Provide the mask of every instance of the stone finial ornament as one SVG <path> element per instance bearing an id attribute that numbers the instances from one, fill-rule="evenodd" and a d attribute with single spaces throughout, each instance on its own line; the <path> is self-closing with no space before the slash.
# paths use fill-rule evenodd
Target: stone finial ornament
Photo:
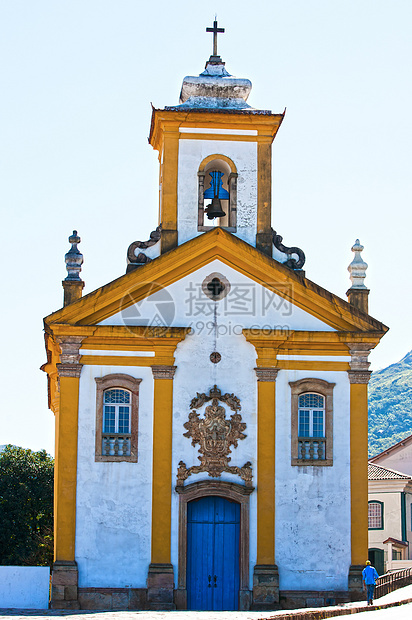
<path id="1" fill-rule="evenodd" d="M 82 297 L 82 290 L 85 284 L 83 280 L 79 276 L 83 262 L 83 256 L 77 247 L 81 240 L 75 229 L 72 234 L 68 239 L 71 244 L 71 248 L 65 255 L 65 262 L 68 275 L 63 281 L 62 283 L 64 291 L 64 307 L 76 301 Z"/>
<path id="2" fill-rule="evenodd" d="M 352 283 L 351 289 L 367 289 L 364 282 L 366 275 L 366 270 L 368 267 L 367 263 L 362 259 L 361 254 L 364 248 L 360 243 L 359 239 L 356 239 L 355 243 L 351 249 L 355 254 L 354 258 L 348 267 L 348 270 L 350 274 L 350 279 Z"/>
<path id="3" fill-rule="evenodd" d="M 81 267 L 83 263 L 83 256 L 79 250 L 78 251 L 77 245 L 81 242 L 81 238 L 78 235 L 76 230 L 74 230 L 72 235 L 68 239 L 70 244 L 72 244 L 70 249 L 65 255 L 65 259 L 66 267 L 68 274 L 64 281 L 81 281 L 80 275 Z"/>

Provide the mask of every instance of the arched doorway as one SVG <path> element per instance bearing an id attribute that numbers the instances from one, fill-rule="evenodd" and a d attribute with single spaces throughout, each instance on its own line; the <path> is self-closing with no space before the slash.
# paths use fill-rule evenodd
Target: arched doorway
<path id="1" fill-rule="evenodd" d="M 221 481 L 200 481 L 188 485 L 176 487 L 176 491 L 179 495 L 179 530 L 178 587 L 175 593 L 175 602 L 178 609 L 189 609 L 200 604 L 192 599 L 192 591 L 189 600 L 188 583 L 189 572 L 187 568 L 189 561 L 189 555 L 193 547 L 193 529 L 208 531 L 210 536 L 214 531 L 215 541 L 215 547 L 220 544 L 218 538 L 222 534 L 219 530 L 226 532 L 232 531 L 237 539 L 237 544 L 229 541 L 225 546 L 237 545 L 237 557 L 231 559 L 233 572 L 233 562 L 237 562 L 238 568 L 234 569 L 238 578 L 237 585 L 231 585 L 232 591 L 237 589 L 233 606 L 226 608 L 226 600 L 219 609 L 230 609 L 249 610 L 251 602 L 251 592 L 249 580 L 249 497 L 255 488 L 238 484 Z M 218 590 L 218 571 L 209 571 L 196 567 L 201 580 L 206 573 L 206 584 L 202 581 L 202 588 L 206 587 L 206 591 Z M 202 561 L 203 550 L 198 548 L 196 561 Z M 207 500 L 213 498 L 209 505 L 207 502 L 196 504 L 196 500 Z M 203 544 L 203 536 L 197 539 L 196 545 Z M 207 515 L 207 511 L 214 511 L 213 522 L 212 517 Z M 221 514 L 223 509 L 227 511 L 226 516 Z M 225 500 L 221 505 L 217 502 L 221 499 Z M 216 574 L 216 588 L 214 588 L 214 578 Z M 220 595 L 216 594 L 213 598 L 218 600 Z M 213 610 L 211 606 L 202 609 Z M 235 520 L 240 522 L 235 527 Z M 210 527 L 203 527 L 209 522 Z M 191 591 L 194 585 L 190 583 Z M 209 573 L 211 578 L 209 587 Z M 188 524 L 189 518 L 192 524 Z"/>
<path id="2" fill-rule="evenodd" d="M 216 496 L 208 496 L 189 502 L 187 509 L 187 608 L 191 610 L 211 610 L 215 611 L 230 610 L 239 610 L 239 560 L 240 526 L 240 506 L 237 502 Z"/>

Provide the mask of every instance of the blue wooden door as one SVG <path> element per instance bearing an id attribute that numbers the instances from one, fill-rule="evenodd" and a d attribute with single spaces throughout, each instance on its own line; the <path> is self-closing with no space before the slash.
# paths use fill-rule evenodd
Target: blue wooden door
<path id="1" fill-rule="evenodd" d="M 187 527 L 187 585 L 188 609 L 195 610 L 237 610 L 239 593 L 239 554 L 240 532 L 240 504 L 223 498 L 211 496 L 192 501 L 188 504 Z"/>

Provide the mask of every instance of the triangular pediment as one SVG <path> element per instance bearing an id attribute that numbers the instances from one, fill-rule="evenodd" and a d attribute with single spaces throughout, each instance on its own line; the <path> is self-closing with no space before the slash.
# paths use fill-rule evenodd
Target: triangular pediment
<path id="1" fill-rule="evenodd" d="M 128 307 L 169 286 L 217 259 L 232 269 L 290 302 L 295 306 L 326 324 L 330 329 L 349 332 L 371 332 L 383 334 L 388 330 L 383 324 L 336 296 L 219 227 L 181 245 L 139 268 L 90 293 L 77 301 L 46 317 L 45 325 L 60 324 L 76 326 L 96 325 Z"/>

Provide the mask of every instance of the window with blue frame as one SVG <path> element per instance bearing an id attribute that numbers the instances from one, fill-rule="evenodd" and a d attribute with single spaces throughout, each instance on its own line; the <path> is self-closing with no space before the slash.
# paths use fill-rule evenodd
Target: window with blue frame
<path id="1" fill-rule="evenodd" d="M 104 395 L 104 415 L 103 432 L 112 434 L 113 433 L 128 434 L 130 430 L 131 395 L 129 391 L 117 388 L 105 390 Z"/>
<path id="2" fill-rule="evenodd" d="M 289 383 L 291 390 L 291 464 L 299 466 L 333 466 L 333 389 L 335 385 L 322 379 L 309 377 Z"/>
<path id="3" fill-rule="evenodd" d="M 322 395 L 314 393 L 306 393 L 299 396 L 299 426 L 298 433 L 299 437 L 324 437 L 325 398 Z"/>
<path id="4" fill-rule="evenodd" d="M 122 461 L 137 462 L 138 418 L 139 387 L 141 379 L 120 373 L 116 373 L 102 377 L 96 377 L 96 432 L 95 461 Z"/>

